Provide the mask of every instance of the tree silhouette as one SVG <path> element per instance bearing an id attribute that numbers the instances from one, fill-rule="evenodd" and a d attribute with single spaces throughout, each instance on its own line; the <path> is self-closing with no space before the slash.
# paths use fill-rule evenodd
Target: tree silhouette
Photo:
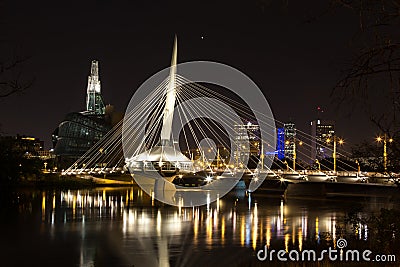
<path id="1" fill-rule="evenodd" d="M 23 71 L 24 67 L 28 61 L 29 57 L 25 56 L 21 56 L 21 52 L 13 42 L 9 40 L 3 39 L 2 28 L 4 23 L 2 20 L 5 16 L 4 12 L 6 12 L 6 1 L 0 0 L 0 99 L 5 98 L 11 95 L 22 92 L 29 88 L 33 84 L 34 78 L 26 78 Z"/>
<path id="2" fill-rule="evenodd" d="M 331 0 L 330 10 L 345 9 L 353 13 L 358 19 L 358 30 L 350 42 L 350 46 L 355 53 L 347 68 L 343 70 L 342 78 L 337 83 L 332 92 L 332 96 L 341 108 L 348 107 L 350 112 L 358 105 L 383 134 L 396 140 L 390 148 L 396 157 L 400 155 L 400 76 L 400 0 L 382 0 L 378 1 L 368 0 Z"/>

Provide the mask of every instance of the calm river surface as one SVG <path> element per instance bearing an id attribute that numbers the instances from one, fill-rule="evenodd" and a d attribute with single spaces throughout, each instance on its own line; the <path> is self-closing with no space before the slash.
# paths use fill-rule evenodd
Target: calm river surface
<path id="1" fill-rule="evenodd" d="M 87 190 L 41 190 L 23 189 L 10 193 L 1 193 L 1 266 L 222 266 L 246 266 L 246 262 L 254 261 L 258 250 L 266 245 L 277 250 L 293 248 L 300 251 L 309 244 L 318 244 L 322 242 L 334 243 L 340 237 L 336 226 L 342 223 L 346 214 L 356 207 L 363 207 L 363 214 L 367 216 L 378 213 L 381 208 L 393 208 L 398 204 L 386 199 L 369 199 L 325 200 L 285 199 L 258 194 L 248 195 L 242 190 L 233 191 L 218 201 L 210 205 L 197 208 L 181 208 L 168 206 L 153 200 L 138 187 L 130 188 L 99 188 Z M 368 231 L 358 231 L 357 238 L 361 240 L 368 240 Z M 367 230 L 369 225 L 360 225 L 362 229 Z"/>

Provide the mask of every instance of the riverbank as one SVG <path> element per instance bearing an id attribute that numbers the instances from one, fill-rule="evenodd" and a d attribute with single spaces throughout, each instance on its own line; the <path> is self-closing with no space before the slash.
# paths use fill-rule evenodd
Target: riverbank
<path id="1" fill-rule="evenodd" d="M 30 187 L 35 188 L 40 188 L 77 189 L 92 188 L 105 186 L 110 187 L 133 186 L 133 180 L 130 175 L 114 177 L 106 177 L 78 176 L 64 176 L 57 173 L 45 173 L 39 177 L 32 179 L 34 178 L 21 179 L 17 182 L 13 182 L 2 184 L 2 188 Z"/>

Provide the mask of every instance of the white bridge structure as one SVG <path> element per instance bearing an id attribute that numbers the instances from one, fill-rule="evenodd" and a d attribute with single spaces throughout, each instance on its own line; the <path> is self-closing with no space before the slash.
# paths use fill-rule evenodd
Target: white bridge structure
<path id="1" fill-rule="evenodd" d="M 258 157 L 250 157 L 239 161 L 238 151 L 249 152 L 250 147 L 243 147 L 228 132 L 235 134 L 234 125 L 243 124 L 242 117 L 254 118 L 254 112 L 272 129 L 268 136 L 276 141 L 275 123 L 284 124 L 262 113 L 258 113 L 233 97 L 189 80 L 177 73 L 177 40 L 175 36 L 171 64 L 168 75 L 147 94 L 139 98 L 134 107 L 126 112 L 124 120 L 120 122 L 69 168 L 63 171 L 64 175 L 94 176 L 99 175 L 119 175 L 129 172 L 138 183 L 145 183 L 149 185 L 145 191 L 149 194 L 162 194 L 176 204 L 176 192 L 184 190 L 182 184 L 189 184 L 193 190 L 202 189 L 211 191 L 221 185 L 222 181 L 228 181 L 227 190 L 235 185 L 244 173 L 250 181 L 248 190 L 253 191 L 266 179 L 288 180 L 296 182 L 311 181 L 319 181 L 336 182 L 339 177 L 345 177 L 347 181 L 363 182 L 367 180 L 356 166 L 352 172 L 336 172 L 336 160 L 341 161 L 345 156 L 337 157 L 335 148 L 333 157 L 335 161 L 335 169 L 328 172 L 321 171 L 321 166 L 328 169 L 323 163 L 316 161 L 318 168 L 312 171 L 296 171 L 296 155 L 314 162 L 302 149 L 295 149 L 292 168 L 287 162 L 279 162 L 285 167 L 277 172 L 265 167 L 265 159 L 272 162 L 276 145 L 260 139 Z M 298 130 L 298 137 L 304 146 L 311 146 L 313 141 L 311 136 Z M 215 111 L 216 117 L 209 119 L 204 118 L 204 110 Z M 173 126 L 177 122 L 182 125 L 181 133 L 174 133 Z M 239 112 L 241 117 L 230 116 L 230 106 Z M 209 202 L 219 197 L 217 193 L 207 196 Z M 231 151 L 222 158 L 220 154 L 221 148 Z M 247 162 L 253 162 L 256 167 L 251 169 L 247 167 Z M 210 99 L 215 98 L 222 100 L 218 105 Z M 194 100 L 207 97 L 207 101 L 198 102 Z M 183 144 L 185 148 L 183 154 L 179 146 Z M 178 183 L 183 179 L 191 182 Z"/>
<path id="2" fill-rule="evenodd" d="M 162 125 L 160 138 L 160 142 L 151 148 L 137 155 L 125 159 L 126 166 L 131 170 L 138 171 L 158 171 L 164 174 L 171 174 L 179 172 L 194 172 L 193 161 L 183 154 L 173 146 L 173 142 L 171 134 L 177 91 L 176 73 L 177 57 L 177 38 L 175 37 L 169 76 L 165 88 L 165 96 L 166 94 L 164 109 L 163 113 L 161 114 L 162 118 Z M 145 140 L 139 146 L 144 147 L 145 145 Z"/>

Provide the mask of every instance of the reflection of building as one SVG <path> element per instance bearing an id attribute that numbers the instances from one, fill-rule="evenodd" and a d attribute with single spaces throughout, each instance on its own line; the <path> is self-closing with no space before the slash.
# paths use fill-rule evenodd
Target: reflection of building
<path id="1" fill-rule="evenodd" d="M 327 139 L 333 137 L 335 132 L 334 129 L 334 122 L 330 121 L 320 120 L 319 119 L 311 122 L 311 135 L 312 139 L 311 154 L 311 160 L 318 159 L 322 159 L 327 157 L 331 157 L 332 153 L 332 142 L 327 144 Z"/>
<path id="2" fill-rule="evenodd" d="M 285 122 L 284 127 L 285 146 L 284 153 L 285 157 L 288 158 L 293 159 L 293 156 L 295 152 L 295 145 L 296 131 L 295 124 L 293 123 L 286 123 Z"/>
<path id="3" fill-rule="evenodd" d="M 54 152 L 57 157 L 58 164 L 62 167 L 66 167 L 71 164 L 88 150 L 110 130 L 112 126 L 122 118 L 122 116 L 115 113 L 112 106 L 105 106 L 101 93 L 101 89 L 100 84 L 98 68 L 98 62 L 94 60 L 91 65 L 91 72 L 88 78 L 88 82 L 86 98 L 86 110 L 82 112 L 75 112 L 67 114 L 64 120 L 59 125 L 53 133 L 52 138 L 53 140 Z"/>
<path id="4" fill-rule="evenodd" d="M 249 156 L 252 157 L 258 157 L 260 154 L 260 132 L 259 125 L 249 121 L 246 124 L 234 125 L 235 139 L 235 144 L 234 157 L 238 163 L 243 162 L 246 157 L 246 151 L 250 151 Z"/>

